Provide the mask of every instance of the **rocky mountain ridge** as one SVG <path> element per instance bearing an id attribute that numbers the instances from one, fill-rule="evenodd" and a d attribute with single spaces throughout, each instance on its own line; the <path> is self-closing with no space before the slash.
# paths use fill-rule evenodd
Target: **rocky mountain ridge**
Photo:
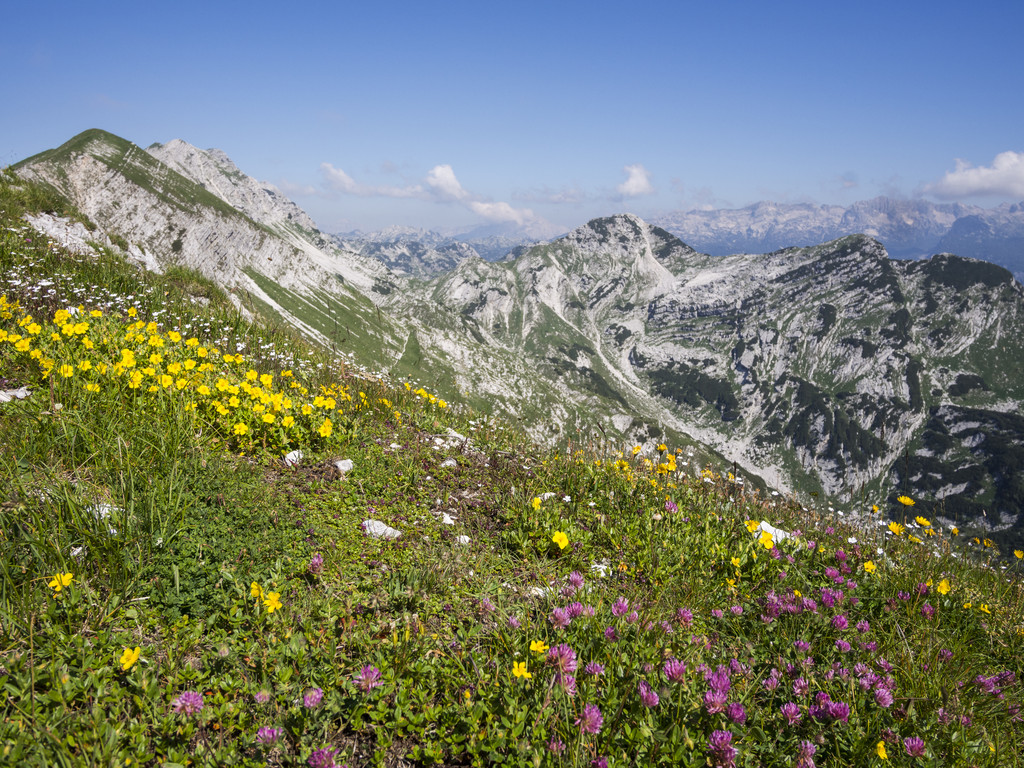
<path id="1" fill-rule="evenodd" d="M 926 257 L 936 253 L 948 252 L 997 263 L 1018 275 L 1024 274 L 1024 204 L 1004 204 L 992 209 L 960 204 L 938 204 L 923 200 L 910 200 L 879 197 L 848 206 L 761 202 L 739 209 L 678 211 L 650 218 L 654 222 L 699 249 L 714 255 L 768 252 L 788 247 L 813 245 L 856 233 L 865 234 L 882 242 L 892 257 L 901 259 Z"/>

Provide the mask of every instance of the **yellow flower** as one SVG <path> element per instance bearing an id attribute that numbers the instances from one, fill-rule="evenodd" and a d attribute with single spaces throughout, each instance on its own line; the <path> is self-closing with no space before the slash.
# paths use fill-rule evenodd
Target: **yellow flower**
<path id="1" fill-rule="evenodd" d="M 49 583 L 50 588 L 54 589 L 55 593 L 59 593 L 64 588 L 69 586 L 73 579 L 73 573 L 62 573 L 64 574 L 57 573 Z"/>
<path id="2" fill-rule="evenodd" d="M 898 536 L 902 535 L 905 529 L 901 524 L 893 522 L 889 522 L 888 527 L 889 531 L 895 535 Z"/>
<path id="3" fill-rule="evenodd" d="M 901 504 L 905 506 L 913 506 L 915 503 L 913 499 L 906 495 L 902 495 L 897 497 L 897 501 Z"/>
<path id="4" fill-rule="evenodd" d="M 532 679 L 532 674 L 527 671 L 527 666 L 526 662 L 514 662 L 513 667 L 513 675 L 517 678 Z"/>
<path id="5" fill-rule="evenodd" d="M 951 530 L 951 534 L 955 536 L 959 534 L 959 530 L 958 528 L 954 526 Z"/>
<path id="6" fill-rule="evenodd" d="M 991 548 L 993 545 L 992 539 L 987 538 L 983 540 L 982 544 L 987 548 Z"/>
<path id="7" fill-rule="evenodd" d="M 534 497 L 531 503 L 534 510 L 538 510 L 540 508 L 542 501 L 540 497 Z"/>
<path id="8" fill-rule="evenodd" d="M 273 414 L 265 414 L 260 418 L 264 423 L 271 424 L 273 423 L 275 418 Z"/>
<path id="9" fill-rule="evenodd" d="M 239 435 L 243 435 L 247 433 L 249 429 L 247 424 L 240 422 L 235 424 L 233 430 L 234 434 Z"/>
<path id="10" fill-rule="evenodd" d="M 769 532 L 765 530 L 761 534 L 758 541 L 764 548 L 769 550 L 773 549 L 774 545 L 772 536 Z"/>
<path id="11" fill-rule="evenodd" d="M 942 595 L 947 595 L 951 588 L 949 581 L 946 579 L 942 579 L 936 588 L 937 592 Z"/>
<path id="12" fill-rule="evenodd" d="M 541 653 L 545 653 L 550 647 L 541 640 L 536 640 L 531 642 L 530 649 L 532 652 Z"/>
<path id="13" fill-rule="evenodd" d="M 262 588 L 257 582 L 253 581 L 251 584 L 250 589 L 251 596 L 254 598 L 260 598 L 262 595 Z"/>
<path id="14" fill-rule="evenodd" d="M 987 614 L 991 614 L 991 612 L 988 604 L 979 604 L 978 609 L 980 611 Z"/>
<path id="15" fill-rule="evenodd" d="M 879 511 L 879 507 L 876 505 L 872 505 L 872 513 L 873 513 L 877 514 Z"/>
<path id="16" fill-rule="evenodd" d="M 279 599 L 281 595 L 277 592 L 271 592 L 264 598 L 263 602 L 267 609 L 268 613 L 272 613 L 276 610 L 280 609 L 282 605 Z"/>
<path id="17" fill-rule="evenodd" d="M 123 653 L 120 658 L 120 662 L 123 671 L 127 671 L 139 660 L 141 652 L 139 647 L 135 647 L 134 649 L 125 648 Z"/>
<path id="18" fill-rule="evenodd" d="M 748 532 L 752 533 L 756 531 L 760 524 L 757 520 L 748 520 L 744 522 Z"/>
<path id="19" fill-rule="evenodd" d="M 182 337 L 177 331 L 169 331 L 168 336 L 169 340 L 175 343 L 180 342 Z"/>
<path id="20" fill-rule="evenodd" d="M 332 432 L 332 424 L 330 418 L 324 420 L 323 424 L 319 427 L 318 432 L 322 438 L 326 438 L 330 436 Z"/>
<path id="21" fill-rule="evenodd" d="M 292 426 L 295 422 L 294 418 L 290 415 L 282 418 L 282 425 L 287 428 Z"/>
<path id="22" fill-rule="evenodd" d="M 740 559 L 737 557 L 733 557 L 732 559 L 731 557 L 731 562 L 734 567 L 739 568 L 741 563 Z"/>
<path id="23" fill-rule="evenodd" d="M 637 455 L 641 452 L 642 448 L 640 445 L 637 445 L 633 447 L 632 451 L 633 457 Z"/>
<path id="24" fill-rule="evenodd" d="M 916 516 L 915 521 L 920 525 L 927 528 L 931 526 L 930 521 L 925 518 L 921 516 Z"/>
<path id="25" fill-rule="evenodd" d="M 127 313 L 129 317 L 136 317 L 137 315 L 137 309 L 134 307 L 130 307 L 132 308 L 129 308 Z"/>
<path id="26" fill-rule="evenodd" d="M 864 562 L 863 567 L 866 572 L 872 574 L 876 572 L 876 565 L 871 560 Z"/>
<path id="27" fill-rule="evenodd" d="M 663 452 L 667 450 L 667 445 L 665 444 L 660 444 L 656 447 L 659 452 Z"/>
<path id="28" fill-rule="evenodd" d="M 59 372 L 63 377 L 68 378 L 72 377 L 74 374 L 74 367 L 70 365 L 65 364 L 60 366 Z"/>
<path id="29" fill-rule="evenodd" d="M 1014 550 L 1014 556 L 1018 559 L 1024 559 L 1024 551 L 1020 550 Z"/>
<path id="30" fill-rule="evenodd" d="M 883 760 L 887 760 L 888 758 L 886 750 L 884 741 L 879 741 L 876 746 L 876 753 L 879 758 Z"/>
<path id="31" fill-rule="evenodd" d="M 552 541 L 558 545 L 560 549 L 564 550 L 568 544 L 568 538 L 565 533 L 561 531 L 557 531 L 552 537 Z"/>

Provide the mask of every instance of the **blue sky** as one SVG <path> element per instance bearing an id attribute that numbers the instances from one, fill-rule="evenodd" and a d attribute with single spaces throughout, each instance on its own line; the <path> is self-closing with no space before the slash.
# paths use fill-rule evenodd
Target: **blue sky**
<path id="1" fill-rule="evenodd" d="M 1024 75 L 1019 37 L 1024 26 L 1024 2 L 998 2 L 701 2 L 401 2 L 263 3 L 259 2 L 87 3 L 8 3 L 0 60 L 0 166 L 59 145 L 81 130 L 98 126 L 144 146 L 179 138 L 202 148 L 220 147 L 248 174 L 280 186 L 327 231 L 372 230 L 393 224 L 439 228 L 507 221 L 572 227 L 598 215 L 629 211 L 643 216 L 702 207 L 740 207 L 759 200 L 845 204 L 883 194 L 988 205 L 1024 200 Z"/>

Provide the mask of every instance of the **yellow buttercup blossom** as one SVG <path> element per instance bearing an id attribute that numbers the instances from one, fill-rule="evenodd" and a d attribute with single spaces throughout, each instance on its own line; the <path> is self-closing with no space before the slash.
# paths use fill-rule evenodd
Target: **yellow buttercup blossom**
<path id="1" fill-rule="evenodd" d="M 888 757 L 884 741 L 879 741 L 876 746 L 876 753 L 879 758 L 887 761 Z"/>
<path id="2" fill-rule="evenodd" d="M 267 609 L 268 613 L 272 613 L 276 610 L 280 609 L 282 605 L 279 599 L 281 595 L 277 592 L 271 592 L 264 598 L 263 602 Z"/>
<path id="3" fill-rule="evenodd" d="M 73 579 L 73 573 L 57 573 L 49 583 L 49 587 L 53 589 L 58 594 L 64 588 L 70 586 Z"/>
<path id="4" fill-rule="evenodd" d="M 533 510 L 537 510 L 540 508 L 542 501 L 540 497 L 534 497 L 531 502 Z"/>
<path id="5" fill-rule="evenodd" d="M 946 579 L 942 579 L 936 588 L 937 592 L 942 595 L 947 595 L 951 588 L 949 581 Z"/>
<path id="6" fill-rule="evenodd" d="M 250 593 L 253 598 L 260 598 L 262 595 L 262 588 L 257 582 L 253 581 L 250 587 Z"/>
<path id="7" fill-rule="evenodd" d="M 739 568 L 741 563 L 740 559 L 737 557 L 731 557 L 731 562 L 734 567 Z"/>
<path id="8" fill-rule="evenodd" d="M 516 678 L 531 679 L 533 675 L 527 671 L 527 666 L 526 662 L 514 662 L 513 667 L 513 674 Z"/>
<path id="9" fill-rule="evenodd" d="M 559 548 L 564 550 L 569 543 L 567 535 L 561 531 L 557 531 L 552 537 L 552 541 L 559 546 Z"/>
<path id="10" fill-rule="evenodd" d="M 771 550 L 774 546 L 774 542 L 771 534 L 767 531 L 762 531 L 761 535 L 759 536 L 758 541 L 765 549 Z"/>
<path id="11" fill-rule="evenodd" d="M 120 658 L 120 663 L 123 671 L 129 670 L 139 660 L 141 652 L 140 648 L 138 646 L 133 649 L 125 648 Z"/>
<path id="12" fill-rule="evenodd" d="M 325 419 L 319 428 L 318 431 L 321 437 L 326 438 L 330 436 L 333 429 L 332 424 L 330 419 Z"/>
<path id="13" fill-rule="evenodd" d="M 532 652 L 541 653 L 545 653 L 549 648 L 549 646 L 541 640 L 536 640 L 531 642 L 530 649 Z"/>
<path id="14" fill-rule="evenodd" d="M 1018 560 L 1023 559 L 1024 559 L 1024 551 L 1020 550 L 1014 550 L 1014 555 Z"/>
<path id="15" fill-rule="evenodd" d="M 234 434 L 239 435 L 245 435 L 249 430 L 248 426 L 244 423 L 239 422 L 235 424 L 233 430 Z"/>
<path id="16" fill-rule="evenodd" d="M 748 520 L 744 522 L 748 532 L 752 533 L 756 531 L 760 524 L 757 520 Z"/>
<path id="17" fill-rule="evenodd" d="M 866 572 L 871 574 L 875 573 L 877 569 L 875 564 L 871 560 L 864 562 L 863 567 Z"/>

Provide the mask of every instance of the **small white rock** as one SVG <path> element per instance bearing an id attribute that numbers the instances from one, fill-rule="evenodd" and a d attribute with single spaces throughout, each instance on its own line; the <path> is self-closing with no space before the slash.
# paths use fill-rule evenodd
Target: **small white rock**
<path id="1" fill-rule="evenodd" d="M 452 468 L 457 466 L 457 462 L 454 458 L 450 458 L 442 462 L 440 466 L 443 468 Z"/>
<path id="2" fill-rule="evenodd" d="M 288 453 L 284 458 L 285 465 L 290 467 L 298 465 L 304 457 L 304 453 L 300 450 L 296 449 Z"/>
<path id="3" fill-rule="evenodd" d="M 457 543 L 461 545 L 468 545 L 470 542 L 470 538 L 465 535 L 459 535 L 456 539 Z"/>
<path id="4" fill-rule="evenodd" d="M 446 513 L 442 513 L 442 523 L 445 525 L 454 525 L 456 521 L 453 517 Z"/>
<path id="5" fill-rule="evenodd" d="M 24 386 L 17 389 L 0 391 L 0 403 L 4 403 L 9 402 L 14 399 L 24 399 L 30 396 L 30 391 Z"/>
<path id="6" fill-rule="evenodd" d="M 387 525 L 383 522 L 371 519 L 367 519 L 362 522 L 361 527 L 368 535 L 374 538 L 393 539 L 399 538 L 402 534 L 402 532 Z"/>
<path id="7" fill-rule="evenodd" d="M 354 468 L 354 464 L 353 460 L 349 459 L 344 459 L 335 462 L 334 464 L 338 471 L 343 475 L 350 471 Z"/>

